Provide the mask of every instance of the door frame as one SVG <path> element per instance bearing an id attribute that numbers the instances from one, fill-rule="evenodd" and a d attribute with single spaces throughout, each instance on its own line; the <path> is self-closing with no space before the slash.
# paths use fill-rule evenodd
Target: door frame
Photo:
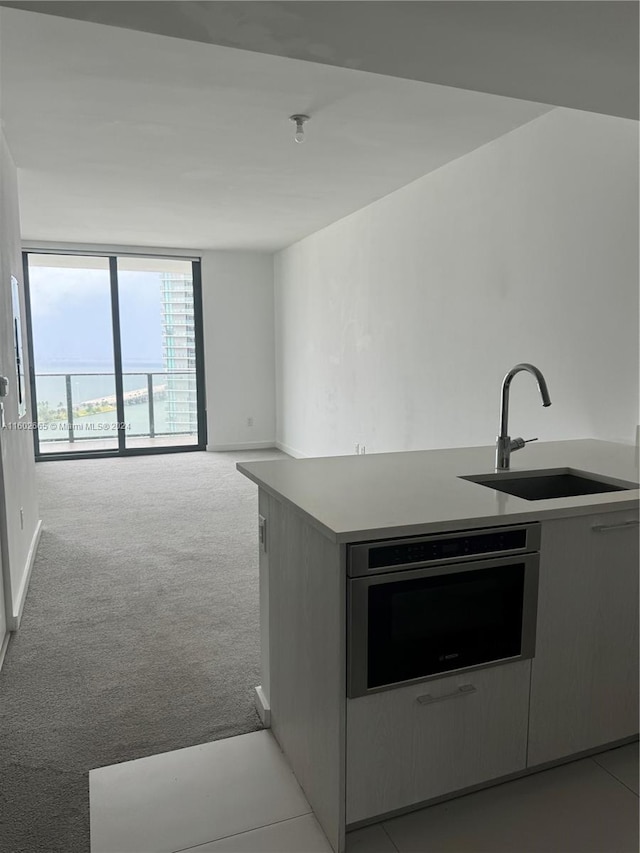
<path id="1" fill-rule="evenodd" d="M 197 257 L 155 253 L 146 255 L 140 252 L 117 252 L 87 250 L 39 249 L 34 247 L 26 249 L 22 252 L 29 370 L 29 389 L 34 423 L 37 424 L 37 401 L 28 256 L 32 254 L 43 255 L 105 257 L 109 259 L 111 321 L 113 337 L 114 367 L 118 432 L 118 448 L 103 450 L 81 450 L 41 453 L 37 426 L 33 428 L 34 453 L 36 462 L 60 460 L 108 458 L 123 456 L 137 456 L 200 451 L 206 450 L 207 436 L 207 418 L 205 380 L 201 258 Z M 152 258 L 159 259 L 189 261 L 192 266 L 192 282 L 194 309 L 195 365 L 197 408 L 197 440 L 195 444 L 180 446 L 127 448 L 125 443 L 123 386 L 119 304 L 119 289 L 117 263 L 118 257 Z"/>

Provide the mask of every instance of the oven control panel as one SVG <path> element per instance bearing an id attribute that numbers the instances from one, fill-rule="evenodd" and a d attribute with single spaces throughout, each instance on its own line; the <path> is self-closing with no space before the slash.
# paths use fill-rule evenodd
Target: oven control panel
<path id="1" fill-rule="evenodd" d="M 540 536 L 540 524 L 535 523 L 524 525 L 448 533 L 431 536 L 424 536 L 359 544 L 349 547 L 348 572 L 349 576 L 361 576 L 373 573 L 409 568 L 436 563 L 446 563 L 452 560 L 458 561 L 489 556 L 533 552 L 539 550 Z"/>

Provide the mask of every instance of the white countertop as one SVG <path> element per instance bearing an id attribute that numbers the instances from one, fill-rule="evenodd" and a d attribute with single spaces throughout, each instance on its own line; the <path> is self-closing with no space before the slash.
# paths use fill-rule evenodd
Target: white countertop
<path id="1" fill-rule="evenodd" d="M 524 520 L 587 514 L 638 508 L 640 489 L 531 502 L 458 477 L 494 473 L 495 446 L 467 448 L 249 462 L 237 464 L 238 470 L 269 493 L 293 506 L 332 541 L 344 543 L 496 524 L 518 523 Z M 589 439 L 531 444 L 511 456 L 511 472 L 567 467 L 611 478 L 638 483 L 638 454 L 634 446 Z"/>

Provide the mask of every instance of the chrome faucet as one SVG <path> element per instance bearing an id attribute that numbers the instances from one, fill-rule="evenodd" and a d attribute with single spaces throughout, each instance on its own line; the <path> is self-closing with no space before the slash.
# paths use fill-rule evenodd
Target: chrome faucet
<path id="1" fill-rule="evenodd" d="M 546 382 L 543 375 L 539 369 L 530 363 L 520 363 L 515 366 L 505 375 L 502 385 L 501 397 L 500 430 L 496 443 L 496 470 L 508 470 L 510 466 L 510 458 L 511 452 L 521 449 L 530 441 L 536 441 L 536 438 L 526 441 L 522 438 L 511 439 L 508 433 L 509 395 L 511 381 L 516 374 L 522 371 L 526 371 L 532 374 L 536 379 L 544 407 L 549 407 L 551 403 Z"/>

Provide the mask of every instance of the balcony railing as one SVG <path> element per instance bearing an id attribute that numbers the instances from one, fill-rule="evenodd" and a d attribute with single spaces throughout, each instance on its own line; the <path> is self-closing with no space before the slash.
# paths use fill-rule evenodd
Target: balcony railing
<path id="1" fill-rule="evenodd" d="M 37 373 L 35 377 L 38 408 L 37 423 L 40 442 L 74 442 L 99 438 L 118 438 L 115 373 L 84 373 Z M 155 439 L 164 436 L 197 436 L 197 401 L 195 369 L 155 372 L 122 372 L 125 433 L 127 438 L 144 438 Z"/>

